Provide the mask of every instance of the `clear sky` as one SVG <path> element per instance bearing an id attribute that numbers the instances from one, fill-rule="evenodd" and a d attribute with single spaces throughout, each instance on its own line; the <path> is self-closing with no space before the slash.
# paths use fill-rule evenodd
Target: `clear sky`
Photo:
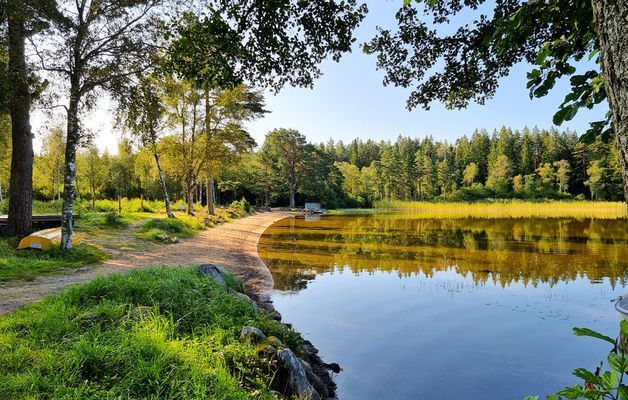
<path id="1" fill-rule="evenodd" d="M 357 39 L 352 53 L 345 55 L 339 63 L 325 62 L 322 66 L 323 76 L 317 80 L 313 89 L 285 87 L 277 96 L 268 93 L 266 98 L 267 108 L 272 112 L 261 119 L 250 124 L 250 131 L 258 143 L 262 143 L 266 133 L 275 128 L 293 128 L 303 132 L 311 142 L 326 141 L 330 138 L 347 142 L 355 138 L 393 140 L 399 135 L 418 137 L 430 135 L 437 139 L 453 140 L 478 128 L 494 129 L 504 125 L 519 128 L 526 126 L 551 127 L 552 117 L 567 92 L 568 81 L 559 82 L 551 93 L 544 98 L 531 100 L 526 85 L 526 73 L 532 67 L 523 64 L 515 67 L 509 76 L 503 79 L 495 97 L 482 106 L 473 104 L 467 109 L 459 111 L 447 111 L 440 103 L 434 103 L 429 111 L 418 108 L 410 112 L 404 106 L 410 89 L 382 86 L 384 71 L 376 71 L 375 57 L 362 54 L 361 44 L 374 36 L 376 26 L 396 27 L 394 15 L 403 0 L 368 0 L 369 14 L 356 33 Z M 114 152 L 120 133 L 111 133 L 111 115 L 105 101 L 85 124 L 99 134 L 95 142 L 100 146 Z M 607 105 L 601 105 L 591 111 L 581 111 L 575 119 L 565 124 L 560 128 L 569 128 L 581 133 L 588 128 L 588 122 L 602 119 L 607 109 Z M 40 128 L 41 118 L 34 118 L 34 128 Z M 471 15 L 461 15 L 460 20 L 471 19 Z"/>

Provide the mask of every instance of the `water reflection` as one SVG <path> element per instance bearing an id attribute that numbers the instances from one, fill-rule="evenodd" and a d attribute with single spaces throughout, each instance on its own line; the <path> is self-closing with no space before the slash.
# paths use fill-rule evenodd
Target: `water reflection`
<path id="1" fill-rule="evenodd" d="M 421 273 L 429 277 L 436 272 L 452 269 L 462 276 L 468 276 L 477 284 L 491 283 L 506 286 L 516 282 L 534 286 L 540 282 L 550 284 L 585 277 L 594 282 L 609 278 L 611 286 L 618 284 L 624 285 L 628 266 L 628 230 L 625 220 L 513 219 L 466 219 L 444 220 L 414 218 L 407 214 L 378 214 L 358 216 L 328 216 L 318 219 L 291 218 L 280 221 L 269 228 L 260 240 L 259 253 L 273 273 L 276 289 L 286 291 L 302 290 L 318 274 L 347 269 L 356 274 L 383 271 L 409 277 Z"/>
<path id="2" fill-rule="evenodd" d="M 358 216 L 325 216 L 316 221 L 297 218 L 280 221 L 266 231 L 259 244 L 259 253 L 271 270 L 275 280 L 274 303 L 285 319 L 316 344 L 326 360 L 339 362 L 344 370 L 337 378 L 340 398 L 347 400 L 412 399 L 435 400 L 446 399 L 519 400 L 530 394 L 546 395 L 575 382 L 570 370 L 578 367 L 594 369 L 609 350 L 605 343 L 573 337 L 571 327 L 584 326 L 612 335 L 616 334 L 618 317 L 608 300 L 624 293 L 628 258 L 628 233 L 625 220 L 512 219 L 448 220 L 425 219 L 409 214 L 377 214 Z"/>

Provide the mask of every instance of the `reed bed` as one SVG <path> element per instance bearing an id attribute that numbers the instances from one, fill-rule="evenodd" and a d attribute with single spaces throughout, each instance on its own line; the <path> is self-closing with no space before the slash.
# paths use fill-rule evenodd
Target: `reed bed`
<path id="1" fill-rule="evenodd" d="M 453 202 L 449 203 L 438 203 L 414 201 L 381 201 L 374 204 L 375 210 L 408 212 L 416 216 L 427 218 L 485 218 L 489 219 L 496 218 L 565 218 L 620 219 L 628 218 L 628 205 L 623 202 L 573 201 L 557 201 L 535 202 L 511 200 L 507 201 L 474 203 Z"/>

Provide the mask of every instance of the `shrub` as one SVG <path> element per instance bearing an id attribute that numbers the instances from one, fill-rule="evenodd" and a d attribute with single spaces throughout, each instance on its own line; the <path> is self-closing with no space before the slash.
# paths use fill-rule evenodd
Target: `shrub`
<path id="1" fill-rule="evenodd" d="M 77 221 L 77 227 L 92 226 L 102 227 L 119 228 L 127 228 L 129 224 L 125 219 L 116 212 L 108 212 L 104 213 L 100 212 L 87 212 L 81 214 L 79 219 Z"/>
<path id="2" fill-rule="evenodd" d="M 242 217 L 250 213 L 253 209 L 250 203 L 246 199 L 242 198 L 241 200 L 237 201 L 233 201 L 226 210 L 230 218 L 237 218 Z"/>
<path id="3" fill-rule="evenodd" d="M 142 238 L 159 242 L 169 242 L 173 237 L 184 238 L 192 237 L 196 229 L 191 227 L 191 219 L 194 219 L 198 223 L 199 229 L 202 227 L 201 223 L 193 217 L 180 219 L 172 218 L 150 219 L 142 223 L 138 231 L 137 235 Z"/>

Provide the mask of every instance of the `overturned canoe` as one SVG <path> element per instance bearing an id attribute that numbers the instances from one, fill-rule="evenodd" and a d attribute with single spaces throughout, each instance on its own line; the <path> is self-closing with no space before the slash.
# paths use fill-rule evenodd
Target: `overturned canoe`
<path id="1" fill-rule="evenodd" d="M 27 249 L 29 248 L 47 250 L 52 246 L 56 246 L 60 245 L 61 237 L 61 227 L 46 229 L 32 233 L 32 234 L 23 238 L 16 249 Z M 73 245 L 76 245 L 80 243 L 80 237 L 77 235 L 73 235 Z"/>

